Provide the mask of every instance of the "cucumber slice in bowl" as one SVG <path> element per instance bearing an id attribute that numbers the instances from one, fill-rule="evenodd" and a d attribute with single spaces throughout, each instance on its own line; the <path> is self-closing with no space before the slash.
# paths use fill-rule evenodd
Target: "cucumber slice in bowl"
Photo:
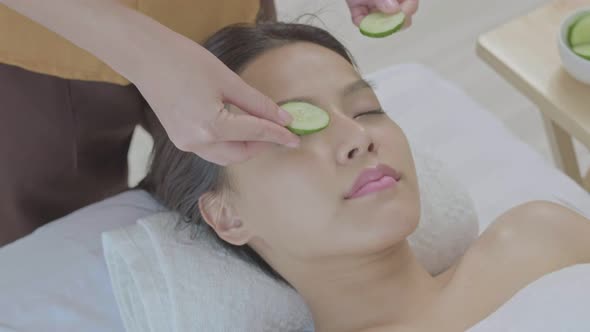
<path id="1" fill-rule="evenodd" d="M 282 105 L 281 108 L 290 113 L 294 120 L 286 127 L 293 133 L 301 136 L 311 134 L 322 130 L 327 127 L 330 121 L 330 118 L 328 113 L 322 109 L 314 105 L 304 102 L 289 102 Z"/>
<path id="2" fill-rule="evenodd" d="M 590 60 L 590 44 L 583 44 L 585 45 L 581 45 L 575 46 L 572 48 L 573 52 L 582 57 L 588 60 Z"/>
<path id="3" fill-rule="evenodd" d="M 374 38 L 381 38 L 386 37 L 400 30 L 403 26 L 405 22 L 405 14 L 401 12 L 391 15 L 380 12 L 375 12 L 366 16 L 361 22 L 359 26 L 360 31 L 363 35 Z"/>
<path id="4" fill-rule="evenodd" d="M 579 19 L 574 23 L 570 29 L 569 34 L 569 41 L 571 46 L 574 47 L 585 44 L 590 44 L 590 14 L 586 14 L 586 15 Z"/>

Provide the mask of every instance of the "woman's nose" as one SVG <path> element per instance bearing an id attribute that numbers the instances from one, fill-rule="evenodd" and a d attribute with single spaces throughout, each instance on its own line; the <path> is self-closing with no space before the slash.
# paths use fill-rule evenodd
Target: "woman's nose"
<path id="1" fill-rule="evenodd" d="M 363 128 L 358 128 L 353 132 L 349 133 L 349 135 L 339 148 L 337 152 L 337 159 L 340 164 L 344 164 L 352 162 L 361 158 L 369 153 L 376 152 L 377 148 L 375 143 L 368 134 Z"/>

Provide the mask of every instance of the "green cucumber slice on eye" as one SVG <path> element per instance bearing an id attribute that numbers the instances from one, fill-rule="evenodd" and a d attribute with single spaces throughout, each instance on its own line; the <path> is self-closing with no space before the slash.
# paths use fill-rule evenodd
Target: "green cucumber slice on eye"
<path id="1" fill-rule="evenodd" d="M 574 46 L 572 49 L 574 52 L 575 53 L 584 58 L 588 60 L 590 60 L 590 44 L 586 44 L 582 45 Z"/>
<path id="2" fill-rule="evenodd" d="M 330 121 L 330 118 L 328 113 L 322 109 L 314 105 L 304 102 L 289 102 L 282 105 L 280 107 L 292 115 L 293 121 L 286 127 L 293 133 L 301 136 L 311 134 L 322 130 L 327 127 Z"/>
<path id="3" fill-rule="evenodd" d="M 403 27 L 405 20 L 405 14 L 401 12 L 391 15 L 380 12 L 375 12 L 366 16 L 361 22 L 359 26 L 360 32 L 364 35 L 369 37 L 378 38 L 386 37 L 398 31 Z"/>

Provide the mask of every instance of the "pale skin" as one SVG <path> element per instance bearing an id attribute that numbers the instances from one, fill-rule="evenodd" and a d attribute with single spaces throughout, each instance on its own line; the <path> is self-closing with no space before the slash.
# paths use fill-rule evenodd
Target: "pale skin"
<path id="1" fill-rule="evenodd" d="M 318 45 L 300 42 L 267 51 L 247 65 L 240 75 L 246 82 L 279 103 L 294 99 L 303 99 L 325 109 L 331 116 L 330 125 L 322 131 L 302 138 L 301 147 L 295 150 L 275 145 L 250 160 L 227 167 L 231 188 L 202 195 L 197 203 L 207 222 L 223 240 L 236 245 L 249 244 L 302 295 L 312 312 L 317 332 L 432 331 L 463 331 L 486 317 L 523 287 L 546 274 L 571 265 L 590 262 L 590 220 L 566 208 L 549 202 L 533 202 L 514 207 L 498 218 L 453 266 L 440 275 L 432 276 L 419 264 L 406 239 L 416 228 L 420 212 L 417 180 L 410 148 L 402 130 L 384 114 L 378 113 L 381 107 L 372 89 L 361 81 L 355 69 L 339 55 Z M 360 171 L 382 162 L 401 172 L 402 178 L 395 187 L 353 200 L 344 199 L 344 195 Z"/>
<path id="2" fill-rule="evenodd" d="M 279 144 L 295 148 L 299 146 L 299 138 L 283 127 L 292 121 L 292 117 L 284 111 L 270 98 L 246 83 L 200 45 L 158 23 L 154 20 L 126 7 L 127 0 L 0 0 L 0 4 L 4 4 L 55 32 L 96 56 L 136 85 L 156 114 L 174 144 L 181 150 L 193 152 L 205 159 L 221 165 L 227 165 L 246 160 L 267 149 L 270 145 L 265 143 Z M 352 20 L 356 25 L 369 12 L 377 9 L 392 13 L 402 10 L 406 12 L 410 18 L 417 9 L 417 0 L 348 0 Z M 231 104 L 245 111 L 238 115 L 227 112 L 223 104 Z"/>

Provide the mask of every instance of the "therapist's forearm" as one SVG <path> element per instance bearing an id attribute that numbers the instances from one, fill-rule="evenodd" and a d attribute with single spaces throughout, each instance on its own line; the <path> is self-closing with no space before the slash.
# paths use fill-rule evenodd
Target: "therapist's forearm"
<path id="1" fill-rule="evenodd" d="M 0 4 L 3 4 L 62 36 L 78 46 L 93 54 L 131 81 L 135 83 L 143 77 L 146 67 L 156 70 L 153 66 L 162 63 L 161 59 L 165 57 L 164 52 L 173 52 L 174 47 L 169 47 L 176 41 L 181 41 L 175 45 L 186 44 L 183 37 L 148 17 L 134 10 L 127 7 L 119 0 L 0 0 Z"/>

